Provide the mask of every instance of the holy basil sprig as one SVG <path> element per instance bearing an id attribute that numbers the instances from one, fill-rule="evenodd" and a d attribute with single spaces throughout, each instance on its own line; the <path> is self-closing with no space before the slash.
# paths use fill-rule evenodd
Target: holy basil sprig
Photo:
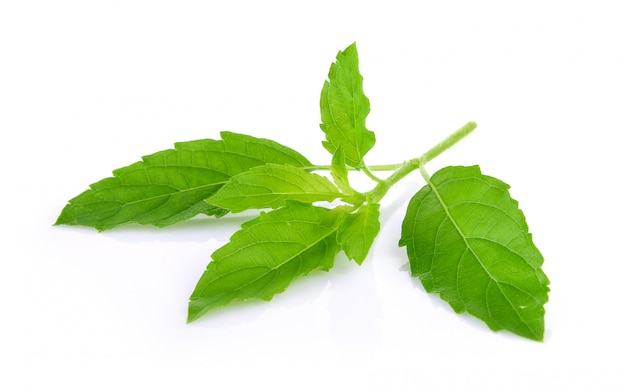
<path id="1" fill-rule="evenodd" d="M 243 224 L 226 245 L 216 250 L 190 297 L 187 322 L 194 321 L 213 309 L 238 301 L 254 299 L 269 300 L 286 289 L 293 280 L 317 270 L 330 271 L 339 251 L 358 264 L 363 263 L 380 229 L 380 203 L 390 188 L 413 170 L 419 170 L 427 184 L 409 201 L 399 245 L 406 248 L 412 275 L 419 278 L 427 292 L 437 293 L 457 312 L 467 312 L 482 320 L 493 330 L 506 330 L 530 339 L 542 341 L 544 331 L 544 305 L 548 300 L 548 279 L 541 269 L 543 258 L 533 242 L 522 212 L 508 191 L 509 186 L 500 180 L 484 175 L 477 166 L 443 168 L 430 177 L 424 165 L 476 129 L 476 123 L 468 123 L 422 155 L 401 164 L 368 166 L 364 157 L 375 144 L 375 134 L 365 126 L 371 103 L 363 91 L 363 79 L 359 71 L 357 50 L 355 43 L 338 54 L 323 85 L 320 102 L 324 146 L 332 155 L 329 166 L 314 165 L 299 153 L 274 141 L 223 131 L 219 140 L 207 139 L 175 144 L 175 148 L 143 157 L 141 161 L 114 171 L 113 176 L 92 184 L 89 189 L 68 202 L 55 224 L 90 226 L 102 231 L 128 223 L 150 224 L 162 227 L 203 214 L 216 217 L 248 210 L 263 210 L 257 217 Z M 360 193 L 350 185 L 349 171 L 363 171 L 375 183 L 370 191 Z M 393 171 L 386 179 L 379 178 L 374 171 Z M 328 171 L 330 176 L 321 176 L 314 171 Z"/>

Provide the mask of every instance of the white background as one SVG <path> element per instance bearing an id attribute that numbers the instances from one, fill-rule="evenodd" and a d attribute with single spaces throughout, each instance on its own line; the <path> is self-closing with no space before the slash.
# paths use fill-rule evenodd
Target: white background
<path id="1" fill-rule="evenodd" d="M 362 391 L 610 391 L 625 390 L 624 285 L 624 113 L 626 101 L 626 13 L 620 1 L 318 1 L 313 2 L 275 1 L 3 1 L 0 6 L 0 115 L 2 180 L 0 242 L 0 389 L 8 391 L 216 390 L 311 391 L 357 390 Z M 492 331 L 478 321 L 459 315 L 409 277 L 405 251 L 396 246 L 407 199 L 424 184 L 417 174 L 410 175 L 383 201 L 381 233 L 363 267 L 339 257 L 332 272 L 311 274 L 269 303 L 254 302 L 223 308 L 192 324 L 185 325 L 187 299 L 215 249 L 223 244 L 246 218 L 200 219 L 161 230 L 133 225 L 100 234 L 91 229 L 51 226 L 66 201 L 115 169 L 180 141 L 218 137 L 222 129 L 274 139 L 304 153 L 313 163 L 326 164 L 331 160 L 319 141 L 319 92 L 336 52 L 357 41 L 366 91 L 373 108 L 367 124 L 377 135 L 377 145 L 367 156 L 369 164 L 396 163 L 417 156 L 469 120 L 479 123 L 476 132 L 428 166 L 431 173 L 448 164 L 480 164 L 484 173 L 505 180 L 525 213 L 536 243 L 545 256 L 544 270 L 552 281 L 544 344 Z"/>

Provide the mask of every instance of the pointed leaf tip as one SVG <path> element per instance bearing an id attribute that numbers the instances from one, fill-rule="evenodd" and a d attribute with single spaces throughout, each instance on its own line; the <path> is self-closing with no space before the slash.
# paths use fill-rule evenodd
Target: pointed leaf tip
<path id="1" fill-rule="evenodd" d="M 335 62 L 331 65 L 328 75 L 328 80 L 324 82 L 320 100 L 321 117 L 322 121 L 320 127 L 325 132 L 326 138 L 322 145 L 333 155 L 339 146 L 343 146 L 345 158 L 347 164 L 358 169 L 362 167 L 363 156 L 375 145 L 375 134 L 366 128 L 366 118 L 370 111 L 370 102 L 363 92 L 363 78 L 359 70 L 358 54 L 356 44 L 352 44 L 338 54 Z"/>
<path id="2" fill-rule="evenodd" d="M 229 211 L 210 204 L 205 201 L 218 191 L 231 177 L 255 167 L 270 163 L 291 165 L 297 167 L 311 166 L 310 162 L 299 153 L 274 141 L 223 131 L 221 140 L 207 139 L 176 143 L 174 149 L 166 150 L 143 157 L 141 161 L 113 171 L 113 176 L 92 184 L 89 189 L 69 201 L 57 219 L 56 225 L 79 225 L 93 227 L 100 231 L 110 229 L 126 223 L 150 224 L 161 227 L 191 218 L 199 214 L 220 217 Z"/>

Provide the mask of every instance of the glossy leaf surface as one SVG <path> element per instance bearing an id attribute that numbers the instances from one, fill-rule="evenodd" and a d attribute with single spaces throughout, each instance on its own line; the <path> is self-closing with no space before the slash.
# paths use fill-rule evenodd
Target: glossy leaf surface
<path id="1" fill-rule="evenodd" d="M 284 291 L 291 282 L 316 270 L 328 271 L 333 265 L 335 257 L 339 250 L 337 239 L 337 215 L 325 208 L 301 204 L 290 203 L 286 207 L 266 213 L 242 225 L 241 229 L 233 235 L 228 243 L 214 252 L 212 258 L 190 298 L 188 313 L 188 321 L 193 321 L 212 309 L 226 305 L 231 302 L 252 299 L 260 299 L 268 301 L 275 295 Z"/>
<path id="2" fill-rule="evenodd" d="M 326 178 L 316 174 L 310 173 L 301 168 L 288 165 L 269 164 L 256 167 L 233 177 L 212 197 L 208 201 L 209 203 L 229 210 L 233 212 L 240 212 L 248 209 L 277 208 L 283 206 L 288 200 L 309 203 L 320 201 L 331 201 L 342 196 L 338 189 Z"/>
<path id="3" fill-rule="evenodd" d="M 419 277 L 426 291 L 438 293 L 457 312 L 467 312 L 481 319 L 493 330 L 506 330 L 534 340 L 542 340 L 544 331 L 544 305 L 548 299 L 548 279 L 541 269 L 543 258 L 533 242 L 523 214 L 509 194 L 508 185 L 497 179 L 482 174 L 477 166 L 469 167 L 447 167 L 434 174 L 425 186 L 410 201 L 402 227 L 401 246 L 406 246 L 412 274 Z"/>
<path id="4" fill-rule="evenodd" d="M 361 168 L 363 157 L 375 145 L 375 134 L 366 128 L 366 118 L 370 111 L 370 102 L 363 92 L 363 79 L 359 70 L 357 49 L 355 43 L 337 55 L 336 62 L 332 64 L 328 75 L 328 79 L 323 86 L 320 102 L 322 123 L 321 127 L 326 135 L 326 141 L 322 144 L 331 154 L 335 154 L 340 145 L 343 149 L 346 163 L 354 168 Z"/>
<path id="5" fill-rule="evenodd" d="M 379 219 L 380 215 L 379 209 L 380 205 L 376 203 L 361 205 L 357 212 L 347 215 L 340 227 L 339 238 L 342 249 L 349 258 L 361 265 L 365 259 L 380 229 Z"/>
<path id="6" fill-rule="evenodd" d="M 112 176 L 91 185 L 89 190 L 70 200 L 59 216 L 56 224 L 91 226 L 99 230 L 109 229 L 129 222 L 165 226 L 190 218 L 200 213 L 221 216 L 229 211 L 212 205 L 205 201 L 233 176 L 246 171 L 253 167 L 270 163 L 288 164 L 294 166 L 311 166 L 310 162 L 297 152 L 274 141 L 228 132 L 221 132 L 222 140 L 207 139 L 175 144 L 175 148 L 143 157 L 141 161 L 114 171 Z"/>

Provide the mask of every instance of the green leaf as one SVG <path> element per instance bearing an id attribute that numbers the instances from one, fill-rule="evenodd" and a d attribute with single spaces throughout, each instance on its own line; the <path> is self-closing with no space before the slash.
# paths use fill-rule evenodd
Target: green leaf
<path id="1" fill-rule="evenodd" d="M 246 171 L 253 167 L 270 163 L 285 164 L 304 167 L 311 166 L 310 162 L 297 152 L 273 141 L 229 132 L 221 132 L 222 140 L 209 139 L 177 143 L 174 148 L 143 157 L 141 161 L 113 172 L 114 177 L 106 178 L 90 186 L 89 190 L 70 200 L 54 224 L 79 225 L 94 227 L 99 230 L 109 229 L 127 223 L 151 224 L 161 227 L 190 218 L 200 213 L 218 216 L 224 215 L 228 210 L 211 205 L 205 201 L 233 176 Z"/>
<path id="2" fill-rule="evenodd" d="M 339 250 L 336 237 L 337 229 L 337 214 L 325 208 L 302 204 L 290 203 L 286 207 L 266 213 L 242 225 L 242 228 L 231 237 L 230 242 L 214 252 L 212 258 L 191 296 L 188 311 L 188 322 L 195 320 L 212 309 L 226 305 L 232 302 L 253 299 L 270 300 L 274 295 L 282 292 L 297 278 L 318 270 L 328 271 L 333 265 L 335 257 Z"/>
<path id="3" fill-rule="evenodd" d="M 207 201 L 211 204 L 237 212 L 257 208 L 277 208 L 283 206 L 289 200 L 310 203 L 318 201 L 331 201 L 342 196 L 338 189 L 325 177 L 310 173 L 301 168 L 287 165 L 267 164 L 262 166 L 255 167 L 246 172 L 234 176 L 212 197 Z"/>
<path id="4" fill-rule="evenodd" d="M 326 141 L 322 144 L 331 154 L 335 154 L 340 145 L 344 148 L 345 159 L 347 164 L 358 169 L 363 166 L 363 156 L 375 145 L 375 134 L 366 128 L 365 122 L 370 110 L 370 103 L 363 91 L 363 79 L 359 70 L 356 44 L 353 44 L 337 55 L 337 60 L 331 66 L 328 76 L 328 80 L 324 83 L 320 100 L 321 116 L 322 122 L 320 126 L 326 135 Z"/>
<path id="5" fill-rule="evenodd" d="M 379 215 L 380 217 L 379 209 L 380 205 L 377 203 L 369 203 L 361 206 L 357 212 L 346 216 L 341 225 L 339 231 L 338 238 L 343 251 L 345 252 L 349 259 L 355 260 L 360 266 L 369 252 L 374 240 L 380 230 Z"/>
<path id="6" fill-rule="evenodd" d="M 512 199 L 508 191 L 509 186 L 497 179 L 482 174 L 478 166 L 468 167 L 447 167 L 436 173 L 428 182 L 410 201 L 402 227 L 400 246 L 407 246 L 407 252 L 413 276 L 418 276 L 427 292 L 436 292 L 459 313 L 465 311 L 482 320 L 493 330 L 508 330 L 523 337 L 541 341 L 544 333 L 544 305 L 548 299 L 548 279 L 541 269 L 543 257 L 533 243 L 525 218 L 516 201 Z"/>

